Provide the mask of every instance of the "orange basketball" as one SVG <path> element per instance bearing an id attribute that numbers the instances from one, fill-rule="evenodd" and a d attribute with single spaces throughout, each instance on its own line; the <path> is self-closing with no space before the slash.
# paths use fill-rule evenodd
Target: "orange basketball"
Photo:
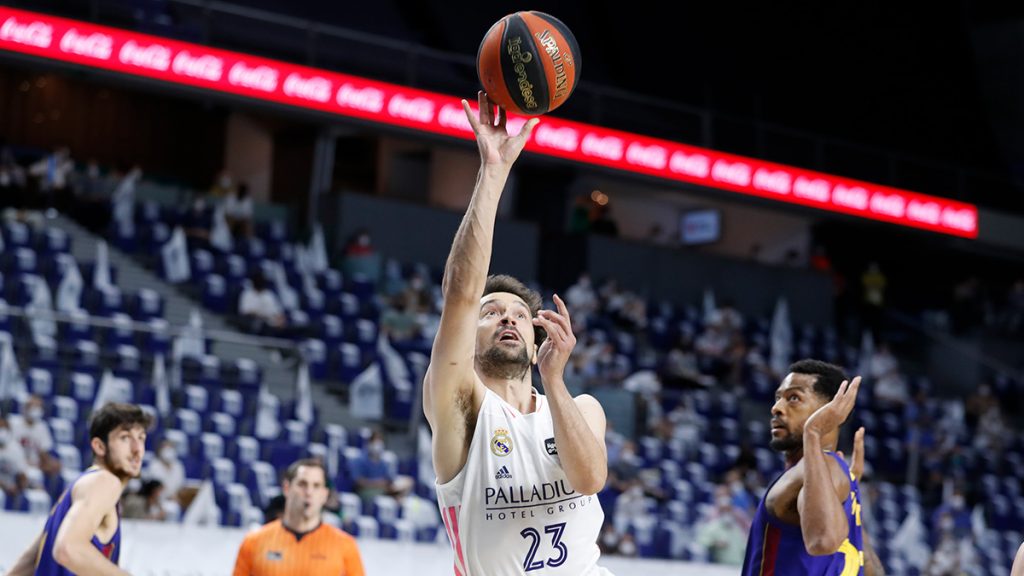
<path id="1" fill-rule="evenodd" d="M 507 110 L 515 113 L 534 116 L 554 110 L 567 100 L 578 83 L 580 72 L 579 47 L 572 33 L 561 21 L 545 13 L 534 11 L 521 11 L 505 16 L 492 26 L 481 43 L 477 57 L 477 69 L 480 80 L 490 99 Z"/>

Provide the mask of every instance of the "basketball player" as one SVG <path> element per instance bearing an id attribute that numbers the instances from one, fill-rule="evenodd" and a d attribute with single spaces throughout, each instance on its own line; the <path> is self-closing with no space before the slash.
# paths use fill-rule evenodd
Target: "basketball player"
<path id="1" fill-rule="evenodd" d="M 840 427 L 852 411 L 861 380 L 859 376 L 849 382 L 840 367 L 814 360 L 802 360 L 790 366 L 790 372 L 779 386 L 772 410 L 770 448 L 785 454 L 787 469 L 771 484 L 759 505 L 752 525 L 742 572 L 742 576 L 764 576 L 775 574 L 790 576 L 877 576 L 883 574 L 878 558 L 870 547 L 861 525 L 861 509 L 858 479 L 863 467 L 863 430 L 858 431 L 855 442 L 853 472 L 836 448 Z"/>
<path id="2" fill-rule="evenodd" d="M 471 202 L 454 240 L 443 280 L 444 307 L 424 384 L 424 411 L 433 432 L 432 447 L 439 505 L 454 551 L 454 573 L 459 576 L 563 575 L 588 576 L 608 573 L 596 565 L 600 554 L 596 542 L 604 516 L 595 494 L 604 487 L 607 475 L 607 457 L 604 443 L 605 415 L 599 403 L 592 396 L 571 397 L 563 380 L 563 370 L 576 343 L 566 306 L 556 295 L 557 311 L 540 310 L 541 297 L 510 276 L 488 276 L 494 225 L 499 200 L 509 173 L 538 120 L 530 119 L 517 136 L 507 134 L 505 110 L 497 109 L 483 92 L 479 93 L 479 119 L 463 101 L 482 158 Z M 546 397 L 533 388 L 531 365 L 538 366 Z"/>
<path id="3" fill-rule="evenodd" d="M 1014 562 L 1011 571 L 1011 576 L 1024 576 L 1024 544 L 1022 544 L 1018 551 Z"/>
<path id="4" fill-rule="evenodd" d="M 120 550 L 120 517 L 118 504 L 125 486 L 131 478 L 139 477 L 145 450 L 146 433 L 152 422 L 151 417 L 138 406 L 118 403 L 108 403 L 92 415 L 90 426 L 90 442 L 94 457 L 93 465 L 67 487 L 52 510 L 42 533 L 11 569 L 8 576 L 71 576 L 75 574 L 102 576 L 128 574 L 117 566 Z"/>
<path id="5" fill-rule="evenodd" d="M 284 511 L 282 516 L 246 536 L 239 550 L 233 574 L 240 576 L 365 576 L 362 561 L 354 538 L 339 529 L 322 523 L 322 512 L 329 495 L 326 470 L 322 462 L 316 459 L 303 459 L 292 464 L 286 471 L 282 486 L 285 499 Z"/>

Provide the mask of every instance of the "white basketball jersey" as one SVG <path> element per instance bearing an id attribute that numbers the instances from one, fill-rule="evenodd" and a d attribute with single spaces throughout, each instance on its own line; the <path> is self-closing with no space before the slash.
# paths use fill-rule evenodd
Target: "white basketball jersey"
<path id="1" fill-rule="evenodd" d="M 597 539 L 605 516 L 596 495 L 583 495 L 573 491 L 561 466 L 554 439 L 552 416 L 545 396 L 536 394 L 536 411 L 523 415 L 494 392 L 487 390 L 478 416 L 465 467 L 450 481 L 437 487 L 438 502 L 453 549 L 456 576 L 520 576 L 525 575 L 593 576 L 609 573 L 596 565 L 599 558 Z"/>

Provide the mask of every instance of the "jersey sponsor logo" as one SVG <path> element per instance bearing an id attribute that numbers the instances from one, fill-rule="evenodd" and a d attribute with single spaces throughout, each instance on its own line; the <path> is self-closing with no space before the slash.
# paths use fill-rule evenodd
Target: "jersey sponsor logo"
<path id="1" fill-rule="evenodd" d="M 513 448 L 512 438 L 507 430 L 499 428 L 495 430 L 491 438 L 490 447 L 493 454 L 502 457 L 509 455 Z"/>
<path id="2" fill-rule="evenodd" d="M 549 455 L 557 455 L 558 452 L 554 437 L 545 440 L 544 445 L 546 450 Z"/>
<path id="3" fill-rule="evenodd" d="M 266 556 L 268 560 L 275 561 L 279 561 L 283 559 L 283 553 L 279 551 L 268 551 Z"/>
<path id="4" fill-rule="evenodd" d="M 495 479 L 510 479 L 513 477 L 506 466 L 502 466 L 495 474 Z"/>

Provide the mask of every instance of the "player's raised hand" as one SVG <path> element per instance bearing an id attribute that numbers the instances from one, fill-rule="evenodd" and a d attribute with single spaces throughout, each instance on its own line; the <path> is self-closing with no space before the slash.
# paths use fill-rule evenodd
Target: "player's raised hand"
<path id="1" fill-rule="evenodd" d="M 854 407 L 857 394 L 862 379 L 858 376 L 851 381 L 843 381 L 833 399 L 819 409 L 809 417 L 804 426 L 804 435 L 813 434 L 823 435 L 831 430 L 839 427 L 848 417 Z"/>
<path id="2" fill-rule="evenodd" d="M 478 91 L 478 115 L 474 114 L 467 100 L 462 100 L 462 105 L 475 134 L 483 164 L 510 167 L 520 155 L 534 128 L 540 121 L 536 118 L 530 118 L 517 135 L 509 135 L 507 128 L 507 112 L 501 107 L 495 105 L 483 91 Z"/>
<path id="3" fill-rule="evenodd" d="M 865 456 L 864 443 L 865 429 L 862 425 L 855 433 L 852 456 L 850 464 L 850 470 L 856 480 L 860 480 L 864 470 L 865 464 Z M 837 453 L 842 457 L 846 457 L 842 450 Z"/>
<path id="4" fill-rule="evenodd" d="M 538 354 L 538 367 L 543 381 L 546 385 L 551 382 L 562 380 L 564 369 L 575 346 L 577 341 L 571 327 L 571 321 L 568 309 L 560 297 L 556 294 L 553 298 L 557 311 L 545 310 L 540 310 L 537 317 L 533 320 L 534 325 L 541 327 L 547 332 L 547 338 L 540 348 Z"/>

